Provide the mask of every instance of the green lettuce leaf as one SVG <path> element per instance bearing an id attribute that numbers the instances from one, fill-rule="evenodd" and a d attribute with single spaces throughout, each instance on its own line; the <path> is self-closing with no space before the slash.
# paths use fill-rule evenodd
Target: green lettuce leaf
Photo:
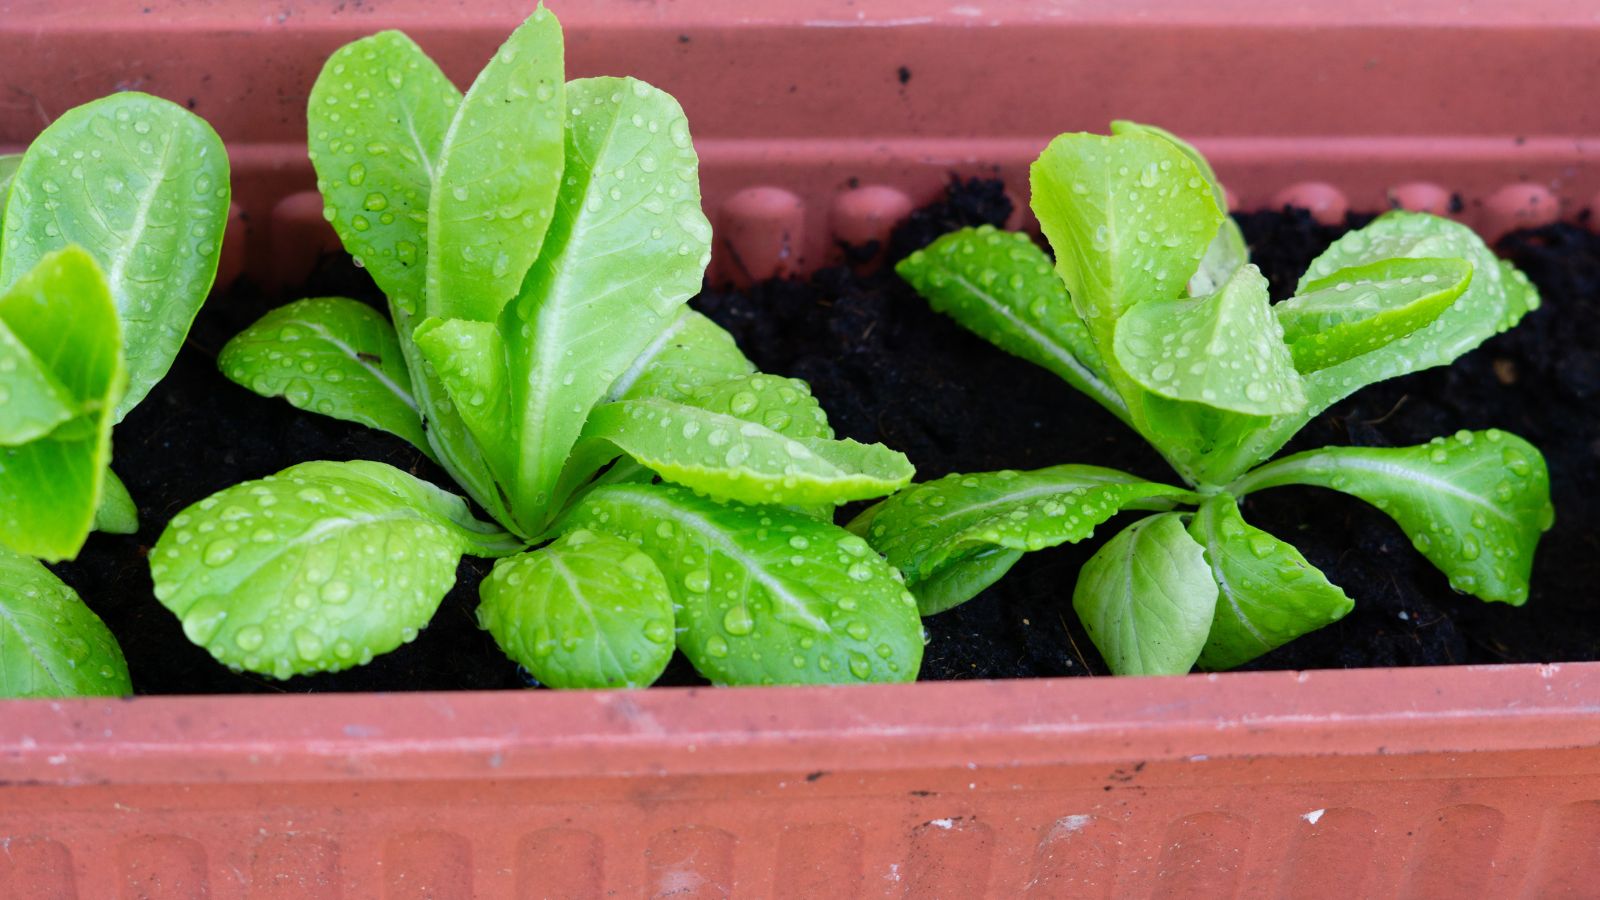
<path id="1" fill-rule="evenodd" d="M 386 31 L 347 44 L 331 54 L 312 88 L 308 105 L 308 148 L 331 224 L 358 265 L 366 268 L 384 294 L 412 315 L 420 310 L 425 293 L 428 245 L 426 225 L 430 200 L 437 184 L 443 138 L 462 96 L 426 54 L 409 37 L 397 31 Z"/>
<path id="2" fill-rule="evenodd" d="M 669 95 L 634 79 L 601 78 L 575 80 L 566 87 L 569 111 L 565 173 L 553 221 L 520 295 L 504 311 L 499 331 L 505 341 L 512 396 L 510 420 L 501 428 L 502 439 L 516 445 L 517 471 L 506 487 L 528 533 L 540 530 L 530 518 L 546 511 L 565 463 L 592 407 L 674 320 L 681 305 L 698 291 L 709 255 L 710 229 L 700 207 L 697 160 L 681 108 Z"/>
<path id="3" fill-rule="evenodd" d="M 1195 273 L 1188 282 L 1188 294 L 1197 297 L 1212 294 L 1221 288 L 1234 273 L 1249 262 L 1249 248 L 1236 221 L 1229 216 L 1223 220 L 1216 237 L 1208 247 Z"/>
<path id="4" fill-rule="evenodd" d="M 596 529 L 627 539 L 652 558 L 665 575 L 678 611 L 679 646 L 703 676 L 718 684 L 841 683 L 915 680 L 924 644 L 914 597 L 905 590 L 898 573 L 861 540 L 836 526 L 789 510 L 720 503 L 673 486 L 615 485 L 591 491 L 558 523 L 561 530 Z"/>
<path id="5" fill-rule="evenodd" d="M 298 408 L 373 427 L 400 436 L 431 457 L 432 453 L 411 386 L 410 374 L 392 326 L 384 316 L 362 302 L 340 296 L 302 299 L 272 311 L 226 343 L 218 358 L 218 367 L 230 380 L 266 397 L 281 396 Z"/>
<path id="6" fill-rule="evenodd" d="M 4 220 L 10 186 L 16 169 L 22 160 L 22 154 L 0 154 L 0 236 L 4 235 Z M 3 255 L 4 240 L 0 240 L 0 255 Z"/>
<path id="7" fill-rule="evenodd" d="M 366 267 L 388 298 L 396 336 L 412 380 L 410 388 L 421 413 L 431 454 L 499 522 L 512 519 L 484 457 L 433 371 L 410 340 L 425 305 L 429 249 L 427 224 L 431 199 L 438 188 L 444 137 L 461 103 L 461 95 L 437 67 L 406 35 L 388 30 L 343 46 L 328 59 L 312 88 L 308 108 L 308 150 L 330 222 L 357 264 Z"/>
<path id="8" fill-rule="evenodd" d="M 214 279 L 230 202 L 229 165 L 222 142 L 203 120 L 174 103 L 137 92 L 121 92 L 69 110 L 47 127 L 28 149 L 15 172 L 0 237 L 0 291 L 10 288 L 49 254 L 75 244 L 84 248 L 101 267 L 121 321 L 129 383 L 116 408 L 119 422 L 169 370 Z"/>
<path id="9" fill-rule="evenodd" d="M 138 531 L 138 508 L 122 481 L 109 468 L 105 471 L 101 501 L 96 511 L 92 527 L 94 531 L 114 534 L 131 535 Z"/>
<path id="10" fill-rule="evenodd" d="M 427 307 L 430 317 L 493 322 L 514 294 L 539 252 L 554 212 L 563 171 L 563 128 L 566 100 L 580 104 L 582 96 L 565 97 L 563 37 L 557 17 L 541 6 L 513 32 L 478 76 L 455 112 L 439 146 L 437 175 L 440 187 L 430 195 L 427 220 Z"/>
<path id="11" fill-rule="evenodd" d="M 31 367 L 50 382 L 49 403 L 64 403 L 70 417 L 40 436 L 14 444 L 0 443 L 0 544 L 51 562 L 74 557 L 89 534 L 101 503 L 111 450 L 110 437 L 116 408 L 126 383 L 119 320 L 105 280 L 92 257 L 81 248 L 71 247 L 49 254 L 0 296 L 0 349 L 0 370 L 11 360 L 21 370 Z M 0 406 L 0 435 L 26 435 L 30 431 L 11 419 L 13 408 L 24 412 L 24 421 L 39 409 L 27 396 L 10 393 L 26 386 L 0 375 L 0 390 L 7 394 Z"/>
<path id="12" fill-rule="evenodd" d="M 1188 285 L 1189 295 L 1198 297 L 1214 293 L 1241 267 L 1249 261 L 1248 247 L 1236 222 L 1225 215 L 1216 235 L 1208 247 Z M 1171 132 L 1159 127 L 1125 120 L 1115 120 L 1109 125 L 1113 136 L 1134 133 L 1143 133 L 1164 139 L 1180 150 L 1196 168 L 1209 191 L 1218 209 L 1224 212 L 1228 210 L 1227 195 L 1208 160 L 1192 145 Z"/>
<path id="13" fill-rule="evenodd" d="M 1448 364 L 1494 335 L 1510 328 L 1527 312 L 1539 306 L 1539 295 L 1522 273 L 1497 258 L 1470 228 L 1439 216 L 1391 210 L 1367 226 L 1341 237 L 1310 265 L 1296 293 L 1306 293 L 1343 270 L 1395 257 L 1419 259 L 1463 258 L 1473 269 L 1470 283 L 1460 298 L 1428 325 L 1369 352 L 1320 371 L 1307 380 L 1312 403 L 1308 418 L 1365 385 L 1436 366 Z"/>
<path id="14" fill-rule="evenodd" d="M 461 319 L 446 320 L 430 318 L 417 327 L 413 335 L 415 345 L 433 374 L 451 399 L 454 416 L 464 423 L 496 477 L 502 482 L 513 477 L 517 446 L 503 435 L 509 417 L 510 399 L 505 344 L 494 324 Z"/>
<path id="15" fill-rule="evenodd" d="M 1215 670 L 1232 669 L 1307 633 L 1339 620 L 1353 609 L 1353 602 L 1294 548 L 1244 521 L 1232 496 L 1218 493 L 1204 501 L 1187 527 L 1191 536 L 1204 548 L 1206 561 L 1218 588 L 1217 608 L 1198 662 L 1201 668 Z"/>
<path id="16" fill-rule="evenodd" d="M 1147 481 L 1117 470 L 1081 465 L 1064 465 L 1026 472 L 1004 471 L 971 475 L 952 475 L 905 490 L 861 514 L 847 527 L 865 538 L 904 575 L 926 616 L 965 602 L 1001 575 L 1022 553 L 1090 538 L 1096 527 L 1123 509 L 1165 510 L 1180 502 L 1198 502 L 1196 496 L 1183 489 Z"/>
<path id="17" fill-rule="evenodd" d="M 1113 137 L 1085 134 L 1064 134 L 1054 139 L 1031 167 L 1032 207 L 1056 255 L 1056 265 L 1078 313 L 1104 355 L 1117 319 L 1128 309 L 1151 300 L 1168 300 L 1181 296 L 1225 215 L 1204 185 L 1204 177 L 1188 154 L 1169 140 L 1149 133 L 1127 133 Z"/>
<path id="18" fill-rule="evenodd" d="M 1112 135 L 1143 134 L 1161 138 L 1174 146 L 1189 160 L 1199 174 L 1219 210 L 1226 211 L 1228 207 L 1226 193 L 1209 162 L 1192 144 L 1166 129 L 1153 125 L 1127 120 L 1113 120 L 1108 127 Z"/>
<path id="19" fill-rule="evenodd" d="M 478 618 L 508 656 L 523 666 L 543 684 L 557 688 L 609 688 L 649 686 L 665 670 L 675 647 L 674 611 L 671 592 L 659 567 L 633 543 L 581 528 L 540 549 L 500 560 L 482 586 Z"/>
<path id="20" fill-rule="evenodd" d="M 36 356 L 33 350 L 0 319 L 0 446 L 13 446 L 29 442 L 48 434 L 81 412 L 79 401 L 68 388 L 57 380 L 48 363 Z"/>
<path id="21" fill-rule="evenodd" d="M 1290 349 L 1283 341 L 1283 330 L 1271 311 L 1266 280 L 1255 266 L 1247 265 L 1237 269 L 1216 293 L 1205 297 L 1147 301 L 1125 312 L 1115 326 L 1115 353 L 1120 366 L 1143 388 L 1162 397 L 1255 416 L 1291 413 L 1304 407 L 1307 401 Z"/>
<path id="22" fill-rule="evenodd" d="M 715 414 L 728 416 L 762 426 L 784 436 L 795 439 L 832 439 L 834 433 L 825 413 L 805 381 L 763 373 L 752 373 L 701 384 L 688 392 L 681 402 Z"/>
<path id="23" fill-rule="evenodd" d="M 755 367 L 742 353 L 729 333 L 700 313 L 684 307 L 670 326 L 658 334 L 607 390 L 604 398 L 609 401 L 655 397 L 672 400 L 686 400 L 699 388 L 736 377 L 755 373 Z"/>
<path id="24" fill-rule="evenodd" d="M 1438 319 L 1465 292 L 1472 277 L 1472 265 L 1462 259 L 1418 259 L 1396 258 L 1344 269 L 1327 278 L 1307 283 L 1302 293 L 1273 307 L 1273 312 L 1283 329 L 1297 368 L 1303 373 L 1324 369 L 1380 349 Z"/>
<path id="25" fill-rule="evenodd" d="M 896 272 L 937 310 L 1001 349 L 1046 368 L 1126 421 L 1126 404 L 1107 382 L 1101 358 L 1063 283 L 1043 251 L 1026 235 L 983 226 L 948 233 L 897 263 Z"/>
<path id="26" fill-rule="evenodd" d="M 0 546 L 0 698 L 59 698 L 79 696 L 124 696 L 133 693 L 126 661 L 112 633 L 76 593 L 36 560 Z"/>
<path id="27" fill-rule="evenodd" d="M 1180 513 L 1162 513 L 1132 523 L 1099 550 L 1082 568 L 1073 596 L 1073 606 L 1109 668 L 1117 675 L 1178 675 L 1190 671 L 1207 641 L 1218 599 L 1218 587 L 1206 562 L 1204 550 L 1187 532 Z"/>
<path id="28" fill-rule="evenodd" d="M 518 540 L 474 519 L 463 500 L 390 466 L 368 461 L 303 463 L 266 478 L 230 487 L 184 510 L 173 519 L 149 555 L 156 598 L 181 619 L 187 637 L 227 665 L 281 678 L 312 672 L 337 671 L 364 663 L 417 637 L 453 583 L 461 555 L 501 556 L 522 549 Z"/>
<path id="29" fill-rule="evenodd" d="M 1288 456 L 1263 466 L 1236 482 L 1230 490 L 1236 494 L 1287 484 L 1322 486 L 1356 496 L 1379 508 L 1402 527 L 1417 549 L 1448 577 L 1453 588 L 1485 600 L 1520 605 L 1527 599 L 1534 554 L 1539 538 L 1554 522 L 1545 460 L 1535 448 L 1515 435 L 1492 429 L 1479 432 L 1465 431 L 1421 445 L 1401 448 L 1330 447 Z"/>
<path id="30" fill-rule="evenodd" d="M 593 411 L 583 433 L 583 441 L 605 441 L 666 479 L 719 499 L 756 504 L 809 504 L 838 503 L 883 496 L 909 483 L 915 472 L 904 455 L 880 445 L 812 438 L 792 438 L 763 425 L 684 404 L 656 399 L 643 399 L 604 404 Z"/>
<path id="31" fill-rule="evenodd" d="M 631 432 L 629 443 L 647 442 L 656 451 L 652 457 L 658 464 L 680 467 L 694 447 L 689 442 L 703 431 L 705 412 L 738 420 L 723 431 L 731 444 L 732 429 L 743 430 L 743 423 L 753 423 L 776 434 L 767 436 L 767 446 L 788 446 L 777 441 L 780 436 L 802 443 L 801 452 L 812 453 L 807 439 L 834 437 L 826 415 L 803 381 L 760 373 L 737 374 L 714 381 L 713 373 L 695 369 L 690 359 L 668 364 L 673 370 L 671 385 L 642 374 L 640 383 L 624 390 L 630 399 L 686 405 L 695 409 L 681 427 L 687 432 L 661 440 L 635 424 L 622 425 Z M 622 447 L 593 432 L 600 426 L 592 419 L 568 460 L 556 496 L 566 499 L 592 479 L 597 471 L 623 453 Z M 728 469 L 725 452 L 714 471 L 688 473 L 688 478 L 713 482 L 708 492 L 724 497 L 715 484 L 728 481 L 734 470 Z M 864 461 L 884 468 L 883 472 L 899 478 L 899 462 L 871 450 Z M 816 516 L 831 519 L 834 502 L 825 500 L 810 511 Z M 754 498 L 758 495 L 756 484 L 734 485 L 734 499 L 741 494 Z M 732 358 L 712 356 L 712 366 L 732 365 Z M 617 469 L 608 482 L 624 476 L 622 469 Z M 625 460 L 628 467 L 639 468 L 637 461 Z M 773 483 L 770 471 L 763 480 Z"/>
<path id="32" fill-rule="evenodd" d="M 6 195 L 15 172 L 21 161 L 23 154 L 0 154 L 0 213 L 4 210 Z"/>
<path id="33" fill-rule="evenodd" d="M 1114 347 L 1118 319 L 1141 304 L 1182 298 L 1225 217 L 1189 149 L 1160 134 L 1136 130 L 1110 137 L 1070 133 L 1054 139 L 1031 168 L 1032 207 L 1056 255 L 1056 268 L 1099 352 L 1109 384 L 1127 406 L 1126 420 L 1152 444 L 1187 481 L 1201 483 L 1196 474 L 1212 444 L 1209 431 L 1220 414 L 1217 409 L 1154 395 L 1123 369 Z"/>

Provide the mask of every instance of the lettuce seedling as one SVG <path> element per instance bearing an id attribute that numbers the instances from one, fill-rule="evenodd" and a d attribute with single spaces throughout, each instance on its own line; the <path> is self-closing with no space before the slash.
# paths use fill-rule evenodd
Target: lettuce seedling
<path id="1" fill-rule="evenodd" d="M 127 693 L 130 688 L 124 657 L 102 622 L 34 557 L 53 562 L 76 557 L 92 529 L 129 534 L 137 528 L 137 507 L 109 467 L 112 429 L 168 370 L 215 276 L 230 197 L 228 162 L 218 137 L 200 118 L 168 101 L 129 91 L 78 107 L 57 118 L 20 156 L 0 157 L 0 696 L 54 696 L 84 693 Z"/>
<path id="2" fill-rule="evenodd" d="M 1107 542 L 1081 570 L 1072 603 L 1110 668 L 1120 674 L 1153 674 L 1231 668 L 1347 614 L 1353 602 L 1288 544 L 1244 522 L 1237 502 L 1250 492 L 1285 484 L 1316 485 L 1360 497 L 1391 516 L 1458 591 L 1517 606 L 1526 600 L 1534 549 L 1553 519 L 1545 462 L 1526 441 L 1501 431 L 1464 432 L 1409 448 L 1326 447 L 1262 464 L 1317 414 L 1364 385 L 1449 362 L 1520 320 L 1539 300 L 1528 280 L 1462 225 L 1433 216 L 1395 210 L 1338 240 L 1312 264 L 1292 299 L 1273 305 L 1208 164 L 1192 147 L 1161 129 L 1118 121 L 1111 137 L 1071 133 L 1055 139 L 1031 167 L 1032 207 L 1055 254 L 1054 262 L 1026 236 L 985 227 L 954 232 L 901 261 L 896 270 L 939 310 L 1006 351 L 1050 369 L 1134 429 L 1169 461 L 1187 486 L 1157 484 L 1117 470 L 1080 465 L 949 477 L 911 488 L 868 510 L 849 526 L 903 571 L 925 615 L 963 603 L 1002 576 L 1024 552 L 1089 538 L 1096 526 L 1123 510 L 1150 511 Z"/>
<path id="3" fill-rule="evenodd" d="M 658 678 L 676 646 L 715 684 L 914 679 L 923 647 L 916 606 L 898 574 L 863 541 L 830 521 L 836 503 L 883 496 L 911 480 L 906 458 L 883 447 L 837 440 L 804 383 L 758 373 L 723 330 L 683 305 L 700 288 L 711 236 L 700 206 L 697 159 L 683 112 L 671 96 L 634 78 L 563 79 L 562 33 L 555 17 L 541 7 L 509 37 L 463 97 L 406 35 L 384 31 L 334 52 L 309 96 L 309 147 L 329 218 L 345 245 L 388 297 L 388 317 L 350 298 L 308 298 L 272 312 L 228 343 L 218 363 L 229 378 L 263 395 L 398 434 L 441 465 L 493 521 L 480 521 L 462 499 L 394 468 L 372 462 L 311 462 L 213 495 L 175 517 L 150 556 L 157 597 L 182 619 L 187 635 L 227 665 L 281 677 L 357 666 L 416 637 L 451 587 L 462 554 L 501 558 L 481 588 L 480 624 L 542 683 L 560 687 L 646 685 Z"/>

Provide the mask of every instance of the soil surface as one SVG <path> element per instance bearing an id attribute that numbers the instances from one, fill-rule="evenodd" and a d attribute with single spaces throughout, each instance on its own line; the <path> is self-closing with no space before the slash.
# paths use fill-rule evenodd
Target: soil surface
<path id="1" fill-rule="evenodd" d="M 1600 237 L 1566 224 L 1511 235 L 1500 248 L 1538 283 L 1545 306 L 1455 364 L 1368 388 L 1317 417 L 1286 450 L 1333 444 L 1408 445 L 1463 428 L 1504 427 L 1542 447 L 1550 468 L 1558 522 L 1539 547 L 1531 598 L 1520 610 L 1455 594 L 1389 519 L 1356 499 L 1310 488 L 1282 488 L 1253 495 L 1245 503 L 1246 518 L 1294 544 L 1357 602 L 1350 616 L 1254 662 L 1248 668 L 1311 668 L 1582 660 L 1600 658 L 1600 510 L 1594 502 L 1600 471 Z M 1158 480 L 1176 480 L 1153 451 L 1114 418 L 1047 372 L 997 350 L 932 311 L 884 266 L 956 227 L 1005 221 L 1012 209 L 998 181 L 953 182 L 945 200 L 912 214 L 877 261 L 877 248 L 850 248 L 851 265 L 822 270 L 808 280 L 767 282 L 747 291 L 707 291 L 694 304 L 733 332 L 746 353 L 765 370 L 809 380 L 841 436 L 885 443 L 908 454 L 923 481 L 953 472 L 1085 463 L 1113 466 Z M 77 562 L 56 567 L 119 636 L 139 693 L 368 691 L 514 688 L 529 680 L 476 625 L 477 584 L 490 564 L 468 558 L 435 619 L 415 642 L 352 671 L 285 681 L 230 672 L 184 638 L 177 619 L 152 598 L 146 556 L 168 518 L 216 490 L 311 459 L 377 459 L 450 486 L 449 478 L 401 440 L 255 396 L 218 375 L 214 357 L 225 341 L 272 307 L 300 296 L 342 294 L 380 302 L 368 277 L 342 259 L 329 259 L 300 291 L 278 293 L 243 284 L 207 303 L 171 373 L 116 431 L 115 468 L 141 506 L 142 529 L 134 536 L 94 535 Z M 1120 516 L 1083 544 L 1029 554 L 998 584 L 965 605 L 925 620 L 929 637 L 923 679 L 988 678 L 1097 674 L 1107 671 L 1069 606 L 1080 564 L 1127 519 Z M 1254 256 L 1281 298 L 1311 259 L 1346 229 L 1320 226 L 1301 210 L 1239 216 Z M 660 683 L 698 683 L 679 657 Z"/>

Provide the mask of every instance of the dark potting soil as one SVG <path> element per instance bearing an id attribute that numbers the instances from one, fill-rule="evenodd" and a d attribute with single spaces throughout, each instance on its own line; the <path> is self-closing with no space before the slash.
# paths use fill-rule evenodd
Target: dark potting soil
<path id="1" fill-rule="evenodd" d="M 1313 668 L 1595 659 L 1600 653 L 1600 532 L 1593 503 L 1600 464 L 1600 238 L 1572 225 L 1514 234 L 1501 247 L 1540 287 L 1546 304 L 1518 326 L 1451 366 L 1371 387 L 1320 415 L 1287 450 L 1331 444 L 1407 445 L 1462 428 L 1505 427 L 1541 446 L 1550 466 L 1558 522 L 1539 547 L 1531 599 L 1520 610 L 1454 594 L 1390 520 L 1359 501 L 1331 492 L 1289 487 L 1251 496 L 1244 511 L 1251 521 L 1293 543 L 1357 601 L 1347 618 L 1260 659 L 1249 668 Z M 173 514 L 219 489 L 309 460 L 377 459 L 450 487 L 449 478 L 406 443 L 383 433 L 303 412 L 232 385 L 215 370 L 215 356 L 225 341 L 269 309 L 296 297 L 338 294 L 380 302 L 366 273 L 331 257 L 300 291 L 281 294 L 242 283 L 205 306 L 171 373 L 116 431 L 115 467 L 141 506 L 141 530 L 134 536 L 93 535 L 78 561 L 56 567 L 119 637 L 139 693 L 367 691 L 517 688 L 529 682 L 476 625 L 477 585 L 491 564 L 468 558 L 460 566 L 457 585 L 416 641 L 350 672 L 284 680 L 230 672 L 185 638 L 178 621 L 152 597 L 146 555 Z M 1081 462 L 1118 467 L 1161 481 L 1175 479 L 1152 450 L 1111 416 L 1042 369 L 1008 356 L 933 312 L 866 248 L 850 248 L 855 265 L 822 270 L 809 279 L 767 282 L 747 291 L 707 291 L 694 304 L 733 332 L 746 353 L 765 370 L 809 380 L 841 436 L 885 443 L 909 455 L 922 481 L 951 473 Z M 961 607 L 925 620 L 930 637 L 922 672 L 924 679 L 1024 677 L 1105 673 L 1105 669 L 1070 608 L 1070 595 L 1080 566 L 1127 518 L 1120 517 L 1083 544 L 1030 554 L 993 588 Z M 1281 298 L 1314 255 L 1346 229 L 1320 226 L 1301 210 L 1239 216 L 1254 256 Z M 918 211 L 892 235 L 884 257 L 892 262 L 956 227 L 1005 221 L 1012 208 L 998 181 L 953 182 L 944 200 Z M 680 656 L 660 684 L 699 682 Z"/>

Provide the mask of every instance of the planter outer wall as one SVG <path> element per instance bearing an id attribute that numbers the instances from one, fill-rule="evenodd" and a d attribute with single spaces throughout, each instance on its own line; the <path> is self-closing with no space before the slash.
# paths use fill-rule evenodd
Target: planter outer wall
<path id="1" fill-rule="evenodd" d="M 192 698 L 0 703 L 0 898 L 739 896 L 1587 897 L 1600 861 L 1600 664 L 947 684 L 842 689 L 666 690 L 637 693 Z M 1600 184 L 1593 160 L 1600 130 L 1600 24 L 1585 1 L 1248 4 L 1144 0 L 1115 4 L 805 0 L 787 4 L 553 2 L 567 28 L 571 74 L 635 74 L 678 95 L 696 132 L 707 208 L 718 231 L 712 278 L 737 281 L 803 272 L 835 258 L 837 242 L 879 240 L 905 211 L 932 198 L 951 172 L 1001 174 L 1016 188 L 1049 136 L 1126 117 L 1162 124 L 1197 140 L 1243 209 L 1295 202 L 1334 222 L 1347 210 L 1399 205 L 1455 215 L 1490 235 L 1588 211 Z M 223 274 L 294 284 L 335 241 L 323 220 L 304 150 L 304 99 L 323 59 L 340 44 L 388 26 L 406 29 L 462 83 L 527 11 L 526 4 L 489 0 L 466 7 L 412 0 L 267 4 L 0 0 L 0 60 L 6 61 L 0 152 L 19 150 L 60 111 L 115 89 L 143 89 L 192 106 L 229 144 L 236 185 Z"/>
<path id="2" fill-rule="evenodd" d="M 1599 665 L 952 683 L 897 687 L 182 699 L 9 703 L 0 754 L 0 895 L 7 898 L 724 896 L 1103 897 L 1591 897 L 1600 854 Z"/>

